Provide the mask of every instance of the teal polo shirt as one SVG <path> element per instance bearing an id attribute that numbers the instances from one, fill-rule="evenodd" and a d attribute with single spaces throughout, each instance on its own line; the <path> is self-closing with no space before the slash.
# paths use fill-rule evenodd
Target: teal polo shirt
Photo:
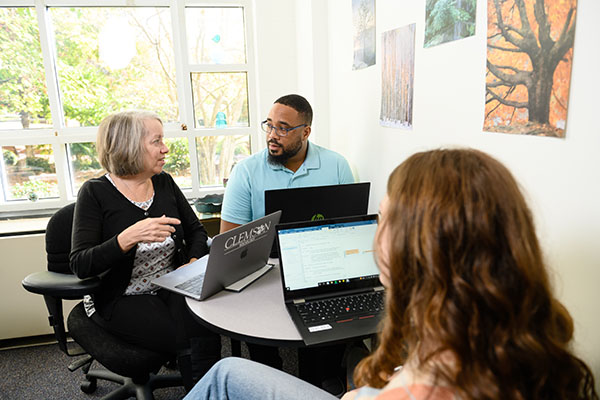
<path id="1" fill-rule="evenodd" d="M 274 189 L 353 183 L 354 179 L 350 166 L 344 157 L 335 152 L 309 142 L 306 158 L 298 170 L 294 172 L 280 165 L 270 164 L 267 160 L 269 150 L 265 149 L 241 161 L 233 169 L 228 181 L 224 197 L 221 214 L 221 219 L 236 224 L 244 224 L 264 216 L 264 191 Z"/>

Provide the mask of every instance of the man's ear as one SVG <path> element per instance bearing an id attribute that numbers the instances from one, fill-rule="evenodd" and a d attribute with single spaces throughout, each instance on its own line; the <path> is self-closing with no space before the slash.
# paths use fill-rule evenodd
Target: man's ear
<path id="1" fill-rule="evenodd" d="M 310 136 L 311 130 L 311 126 L 305 126 L 303 132 L 303 139 L 306 140 Z"/>

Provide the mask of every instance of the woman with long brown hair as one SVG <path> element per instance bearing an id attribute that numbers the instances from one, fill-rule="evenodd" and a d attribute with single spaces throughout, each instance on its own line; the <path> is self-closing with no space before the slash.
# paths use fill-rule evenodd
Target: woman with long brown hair
<path id="1" fill-rule="evenodd" d="M 387 193 L 380 207 L 381 216 L 375 243 L 380 278 L 386 289 L 386 312 L 378 347 L 357 366 L 354 377 L 360 389 L 347 393 L 345 399 L 598 399 L 592 374 L 584 362 L 571 353 L 569 346 L 573 333 L 573 321 L 565 308 L 553 295 L 530 210 L 513 176 L 500 162 L 477 150 L 461 149 L 457 150 L 436 150 L 414 154 L 393 171 L 388 182 Z M 248 368 L 247 361 L 231 359 L 219 362 L 197 385 L 188 398 L 244 398 L 296 398 L 329 399 L 329 395 L 286 374 Z"/>

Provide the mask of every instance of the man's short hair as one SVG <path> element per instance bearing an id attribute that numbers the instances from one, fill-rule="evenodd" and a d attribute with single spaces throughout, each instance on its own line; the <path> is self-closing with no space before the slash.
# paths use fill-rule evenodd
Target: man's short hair
<path id="1" fill-rule="evenodd" d="M 312 108 L 309 102 L 303 97 L 299 95 L 295 94 L 290 94 L 281 97 L 274 102 L 274 104 L 280 104 L 291 107 L 298 112 L 303 119 L 303 123 L 310 126 L 312 122 L 313 114 Z"/>
<path id="2" fill-rule="evenodd" d="M 106 171 L 117 176 L 128 176 L 135 175 L 143 171 L 144 165 L 144 155 L 143 140 L 147 132 L 144 122 L 145 120 L 154 119 L 162 123 L 161 119 L 154 113 L 146 111 L 125 111 L 110 115 L 102 120 L 99 126 L 97 136 L 96 147 L 100 163 Z"/>

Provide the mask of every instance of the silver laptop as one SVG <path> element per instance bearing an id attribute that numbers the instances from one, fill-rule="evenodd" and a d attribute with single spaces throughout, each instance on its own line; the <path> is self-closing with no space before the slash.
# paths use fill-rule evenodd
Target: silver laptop
<path id="1" fill-rule="evenodd" d="M 269 253 L 275 236 L 275 228 L 281 216 L 281 211 L 277 211 L 261 218 L 218 235 L 213 238 L 209 254 L 194 262 L 184 267 L 180 268 L 151 281 L 156 285 L 197 300 L 203 300 L 224 289 L 239 291 L 257 279 L 272 268 L 272 264 L 268 264 Z"/>

